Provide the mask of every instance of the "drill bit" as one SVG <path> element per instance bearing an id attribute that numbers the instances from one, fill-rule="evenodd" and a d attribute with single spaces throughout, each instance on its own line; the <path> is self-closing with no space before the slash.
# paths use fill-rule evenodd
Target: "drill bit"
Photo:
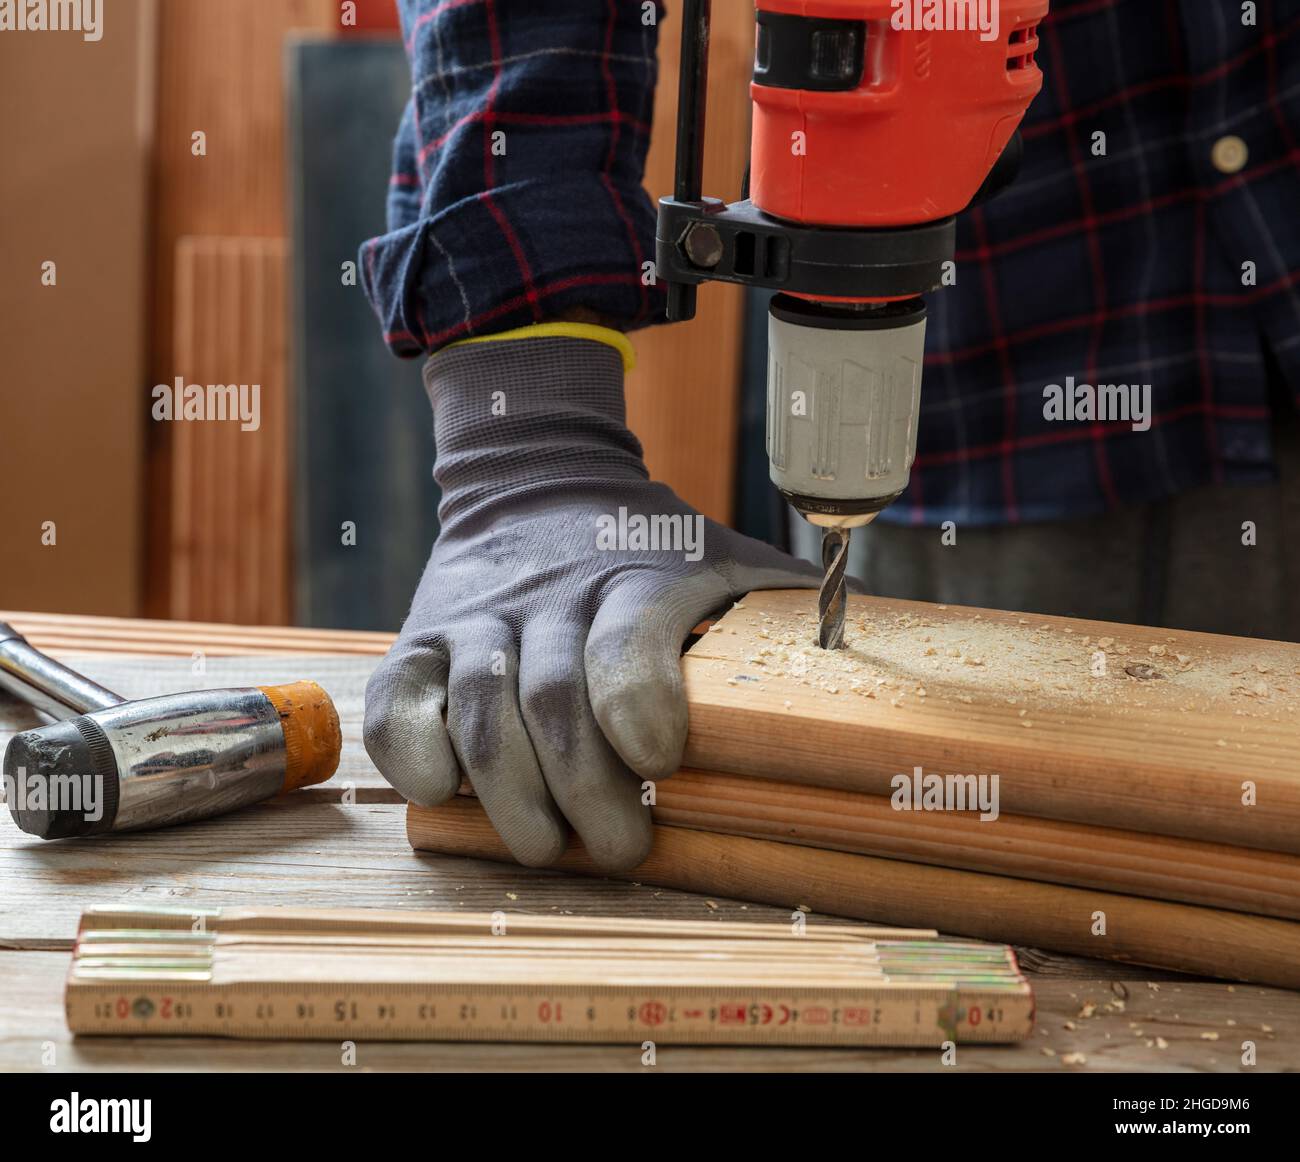
<path id="1" fill-rule="evenodd" d="M 846 606 L 845 574 L 850 533 L 848 529 L 828 527 L 823 530 L 822 555 L 824 578 L 819 591 L 818 604 L 820 622 L 819 627 L 819 645 L 825 649 L 843 649 Z"/>

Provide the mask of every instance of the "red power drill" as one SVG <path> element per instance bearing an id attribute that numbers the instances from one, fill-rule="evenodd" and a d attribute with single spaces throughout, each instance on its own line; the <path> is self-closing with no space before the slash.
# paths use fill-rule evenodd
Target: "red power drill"
<path id="1" fill-rule="evenodd" d="M 714 279 L 779 290 L 770 305 L 766 441 L 773 483 L 805 518 L 824 529 L 820 643 L 827 649 L 843 645 L 848 530 L 867 523 L 906 488 L 915 454 L 926 310 L 920 295 L 952 280 L 956 213 L 993 195 L 1014 177 L 1020 162 L 1019 121 L 1043 82 L 1033 57 L 1049 0 L 757 0 L 751 161 L 742 201 L 730 204 L 701 195 L 710 0 L 684 0 L 674 196 L 659 201 L 656 268 L 667 284 L 669 320 L 693 318 L 697 285 Z"/>

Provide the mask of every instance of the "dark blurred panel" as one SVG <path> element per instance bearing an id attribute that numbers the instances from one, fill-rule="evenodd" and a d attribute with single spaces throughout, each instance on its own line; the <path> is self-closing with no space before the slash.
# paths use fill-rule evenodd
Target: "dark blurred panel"
<path id="1" fill-rule="evenodd" d="M 293 41 L 288 48 L 290 191 L 294 263 L 293 314 L 297 411 L 295 614 L 298 624 L 337 628 L 396 629 L 404 617 L 437 530 L 431 413 L 422 387 L 419 363 L 398 361 L 387 350 L 360 285 L 344 285 L 341 264 L 356 260 L 359 243 L 383 231 L 392 139 L 409 93 L 409 69 L 399 40 Z M 344 522 L 355 524 L 355 545 L 344 544 Z"/>

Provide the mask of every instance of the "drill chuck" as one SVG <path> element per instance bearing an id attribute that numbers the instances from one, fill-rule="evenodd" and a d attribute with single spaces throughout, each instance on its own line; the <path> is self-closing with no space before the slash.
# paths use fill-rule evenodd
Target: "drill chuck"
<path id="1" fill-rule="evenodd" d="M 905 490 L 915 454 L 925 330 L 925 306 L 919 298 L 858 306 L 813 302 L 778 294 L 770 305 L 767 419 L 767 446 L 772 480 L 787 500 L 811 522 L 828 527 L 852 527 L 866 523 Z"/>

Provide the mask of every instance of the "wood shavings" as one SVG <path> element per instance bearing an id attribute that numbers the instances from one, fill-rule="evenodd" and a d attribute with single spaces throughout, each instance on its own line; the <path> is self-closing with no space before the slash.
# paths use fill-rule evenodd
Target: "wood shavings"
<path id="1" fill-rule="evenodd" d="M 1279 720 L 1300 713 L 1300 675 L 1290 658 L 1266 652 L 1274 643 L 1260 643 L 1234 656 L 1209 649 L 1193 636 L 1163 635 L 1160 640 L 1141 626 L 1099 636 L 1058 624 L 1038 623 L 1019 615 L 975 615 L 956 608 L 917 607 L 925 612 L 900 612 L 886 606 L 870 612 L 850 612 L 844 650 L 824 651 L 816 643 L 817 619 L 811 602 L 797 611 L 772 613 L 750 609 L 727 622 L 734 636 L 701 640 L 692 652 L 709 656 L 713 642 L 720 642 L 719 661 L 730 658 L 731 669 L 717 677 L 733 690 L 749 681 L 779 680 L 784 691 L 796 686 L 835 699 L 853 698 L 901 712 L 950 707 L 955 713 L 978 705 L 980 714 L 995 718 L 1002 704 L 1014 706 L 1025 730 L 1044 725 L 1044 715 L 1064 715 L 1071 719 L 1136 711 L 1177 715 L 1180 730 L 1195 731 L 1197 715 L 1222 712 L 1227 698 L 1238 717 Z M 1212 734 L 1203 745 L 1218 745 Z"/>

